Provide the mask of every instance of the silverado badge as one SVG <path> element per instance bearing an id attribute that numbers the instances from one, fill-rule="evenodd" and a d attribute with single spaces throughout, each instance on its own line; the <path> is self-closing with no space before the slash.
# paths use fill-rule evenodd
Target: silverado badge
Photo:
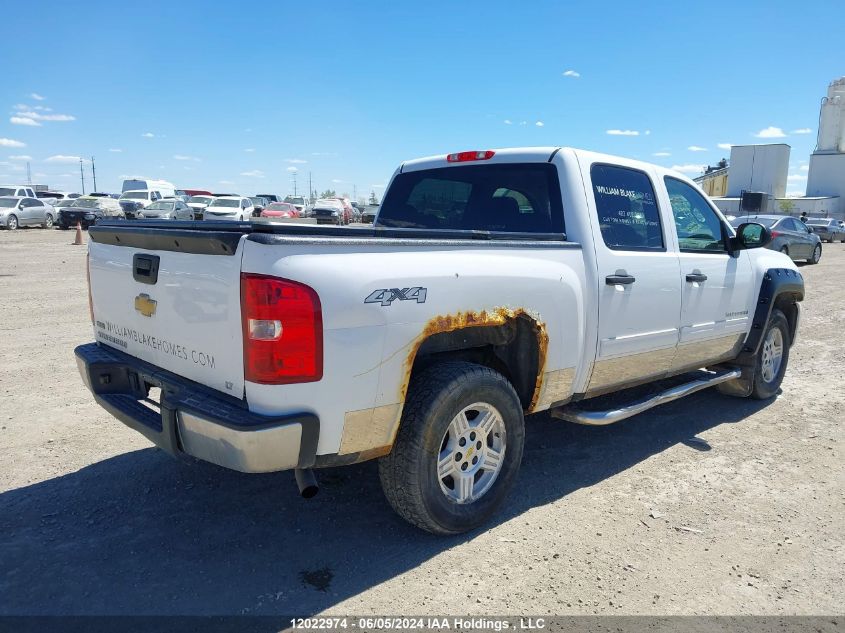
<path id="1" fill-rule="evenodd" d="M 149 294 L 139 294 L 134 301 L 134 306 L 136 310 L 146 317 L 151 317 L 156 311 L 156 301 L 150 298 Z"/>

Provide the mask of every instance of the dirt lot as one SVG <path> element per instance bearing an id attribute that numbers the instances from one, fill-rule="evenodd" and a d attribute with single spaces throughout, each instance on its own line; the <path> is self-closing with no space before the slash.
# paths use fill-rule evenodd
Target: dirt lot
<path id="1" fill-rule="evenodd" d="M 298 497 L 291 473 L 243 475 L 204 464 L 183 464 L 165 455 L 97 407 L 79 380 L 72 353 L 75 345 L 92 340 L 85 288 L 85 247 L 71 246 L 72 232 L 29 229 L 0 236 L 0 614 L 266 614 L 319 612 L 365 614 L 817 614 L 841 612 L 845 599 L 845 494 L 842 417 L 845 401 L 842 324 L 845 320 L 845 244 L 827 245 L 820 265 L 802 267 L 808 287 L 800 333 L 781 395 L 769 403 L 737 400 L 706 391 L 607 428 L 579 427 L 538 415 L 530 419 L 522 474 L 507 508 L 487 530 L 456 538 L 436 538 L 406 525 L 391 512 L 380 491 L 374 463 L 321 472 L 322 493 L 309 502 Z"/>

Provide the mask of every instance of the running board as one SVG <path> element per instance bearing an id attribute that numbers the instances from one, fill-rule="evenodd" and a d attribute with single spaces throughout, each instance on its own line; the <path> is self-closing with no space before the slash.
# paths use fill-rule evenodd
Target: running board
<path id="1" fill-rule="evenodd" d="M 646 411 L 657 406 L 676 400 L 706 388 L 741 377 L 741 369 L 737 368 L 717 373 L 706 371 L 701 371 L 702 377 L 692 381 L 669 389 L 643 400 L 638 401 L 623 407 L 602 411 L 587 411 L 567 406 L 553 409 L 549 412 L 553 417 L 580 424 L 600 426 L 612 424 Z"/>

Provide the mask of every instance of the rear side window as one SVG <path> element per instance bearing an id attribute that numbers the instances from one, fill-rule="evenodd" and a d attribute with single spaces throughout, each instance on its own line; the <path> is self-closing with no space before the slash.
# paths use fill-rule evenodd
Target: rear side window
<path id="1" fill-rule="evenodd" d="M 478 165 L 440 168 L 399 174 L 394 180 L 382 204 L 377 220 L 377 225 L 387 227 L 459 230 L 476 230 L 498 232 L 563 233 L 564 225 L 559 183 L 555 166 L 544 163 Z"/>
<path id="2" fill-rule="evenodd" d="M 607 247 L 616 250 L 665 250 L 658 208 L 654 191 L 650 178 L 643 171 L 612 165 L 594 164 L 591 169 L 591 177 L 602 237 Z"/>

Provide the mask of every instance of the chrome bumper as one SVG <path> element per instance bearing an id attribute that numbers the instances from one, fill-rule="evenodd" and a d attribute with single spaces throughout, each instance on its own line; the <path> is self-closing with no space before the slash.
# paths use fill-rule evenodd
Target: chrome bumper
<path id="1" fill-rule="evenodd" d="M 319 420 L 315 414 L 303 413 L 280 416 L 265 416 L 249 411 L 244 402 L 221 394 L 111 348 L 93 343 L 77 347 L 75 353 L 81 377 L 98 403 L 120 421 L 142 434 L 159 447 L 175 456 L 188 455 L 237 471 L 251 473 L 313 467 L 319 433 Z M 161 400 L 156 404 L 148 398 L 150 387 L 160 387 Z"/>

